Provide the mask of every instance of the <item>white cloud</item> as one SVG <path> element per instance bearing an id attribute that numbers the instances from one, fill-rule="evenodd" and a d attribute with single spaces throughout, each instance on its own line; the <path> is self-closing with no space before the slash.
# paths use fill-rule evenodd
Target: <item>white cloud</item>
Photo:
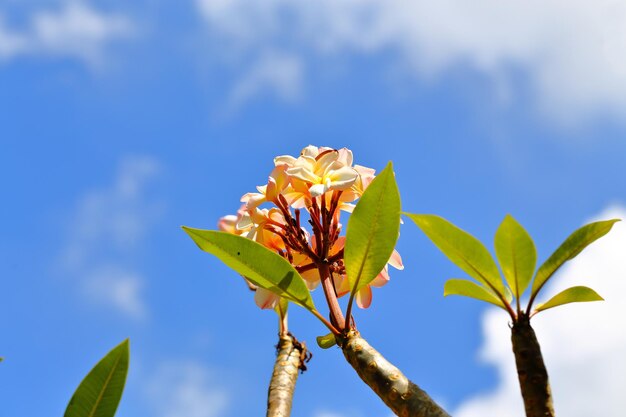
<path id="1" fill-rule="evenodd" d="M 201 363 L 193 361 L 176 361 L 161 364 L 147 386 L 147 396 L 156 417 L 217 417 L 223 415 L 229 403 L 229 395 L 223 387 L 219 387 L 216 379 L 208 369 Z"/>
<path id="2" fill-rule="evenodd" d="M 159 172 L 159 163 L 150 157 L 135 157 L 122 160 L 114 184 L 108 187 L 94 190 L 86 194 L 79 202 L 71 221 L 70 237 L 63 254 L 63 264 L 67 272 L 79 279 L 83 293 L 95 302 L 114 307 L 119 311 L 139 319 L 146 317 L 147 311 L 141 294 L 145 280 L 135 269 L 132 256 L 136 254 L 149 229 L 159 217 L 162 209 L 159 204 L 147 201 L 146 188 Z"/>
<path id="3" fill-rule="evenodd" d="M 115 308 L 119 311 L 134 318 L 146 318 L 147 310 L 143 301 L 141 292 L 144 286 L 144 280 L 141 276 L 134 272 L 113 264 L 114 265 L 105 265 L 98 267 L 85 276 L 83 281 L 84 287 L 84 292 L 92 299 L 102 302 Z"/>
<path id="4" fill-rule="evenodd" d="M 246 72 L 238 81 L 232 89 L 229 99 L 229 110 L 237 110 L 247 102 L 260 95 L 266 93 L 273 94 L 287 102 L 293 102 L 300 96 L 303 82 L 303 66 L 301 60 L 296 56 L 271 51 L 265 53 L 248 68 Z"/>
<path id="5" fill-rule="evenodd" d="M 626 31 L 626 3 L 615 0 L 600 0 L 593 2 L 574 0 L 507 2 L 488 0 L 468 2 L 462 0 L 420 1 L 407 2 L 402 0 L 322 0 L 311 3 L 282 0 L 255 2 L 244 0 L 196 0 L 200 12 L 215 35 L 222 41 L 226 39 L 229 51 L 233 46 L 245 50 L 286 48 L 320 56 L 355 52 L 365 54 L 393 51 L 421 77 L 429 79 L 459 68 L 468 68 L 487 75 L 492 79 L 496 95 L 521 74 L 526 81 L 515 84 L 521 96 L 526 85 L 532 90 L 531 96 L 542 111 L 560 122 L 569 122 L 604 114 L 626 118 Z"/>
<path id="6" fill-rule="evenodd" d="M 9 58 L 21 52 L 25 49 L 27 42 L 22 36 L 11 32 L 12 31 L 8 30 L 3 20 L 2 14 L 0 14 L 0 60 Z"/>
<path id="7" fill-rule="evenodd" d="M 105 50 L 110 43 L 118 40 L 125 39 L 133 35 L 133 25 L 128 18 L 119 14 L 109 14 L 98 11 L 83 2 L 75 1 L 66 1 L 60 9 L 54 10 L 36 10 L 31 13 L 29 25 L 23 30 L 10 30 L 3 22 L 2 13 L 0 9 L 0 59 L 8 59 L 23 55 L 41 55 L 70 57 L 79 59 L 94 67 L 103 66 Z"/>
<path id="8" fill-rule="evenodd" d="M 626 304 L 622 301 L 626 290 L 626 259 L 623 254 L 626 243 L 626 224 L 616 224 L 610 233 L 593 244 L 564 268 L 544 289 L 542 301 L 572 285 L 588 285 L 597 291 L 605 298 L 605 302 L 572 304 L 541 313 L 533 319 L 533 324 L 540 342 L 550 377 L 557 414 L 571 417 L 584 417 L 591 416 L 620 417 L 626 407 L 626 398 L 623 394 L 626 383 L 626 332 L 622 331 L 626 315 Z M 494 391 L 478 395 L 462 404 L 454 415 L 460 417 L 475 417 L 489 415 L 504 417 L 518 417 L 524 415 L 510 343 L 510 334 L 507 325 L 507 316 L 499 311 L 489 310 L 483 318 L 483 328 L 485 339 L 480 355 L 485 362 L 493 365 L 498 369 L 499 384 Z M 605 210 L 597 219 L 621 218 L 626 220 L 626 209 L 616 207 Z"/>

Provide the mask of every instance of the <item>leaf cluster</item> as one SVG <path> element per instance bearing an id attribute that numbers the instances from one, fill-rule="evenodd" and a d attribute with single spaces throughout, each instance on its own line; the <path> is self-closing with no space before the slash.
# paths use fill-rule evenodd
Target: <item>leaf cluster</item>
<path id="1" fill-rule="evenodd" d="M 594 222 L 586 225 L 573 232 L 536 271 L 537 255 L 534 242 L 526 230 L 510 215 L 506 216 L 495 233 L 494 244 L 496 256 L 500 269 L 486 247 L 475 237 L 441 217 L 430 214 L 417 214 L 405 213 L 447 257 L 475 280 L 461 279 L 451 279 L 446 282 L 443 295 L 458 295 L 470 297 L 493 304 L 507 311 L 515 321 L 522 314 L 529 316 L 547 309 L 574 302 L 598 301 L 603 299 L 593 289 L 583 286 L 575 286 L 558 293 L 543 304 L 538 304 L 532 312 L 532 307 L 537 295 L 563 264 L 575 257 L 590 244 L 609 232 L 618 219 Z M 530 285 L 530 295 L 525 310 L 521 306 L 521 299 Z M 515 308 L 511 303 L 515 299 Z"/>

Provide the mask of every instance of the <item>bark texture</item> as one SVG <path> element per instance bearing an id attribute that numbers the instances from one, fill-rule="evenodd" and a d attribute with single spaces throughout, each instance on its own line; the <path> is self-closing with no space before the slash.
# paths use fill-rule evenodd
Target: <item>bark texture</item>
<path id="1" fill-rule="evenodd" d="M 307 369 L 305 364 L 310 358 L 310 354 L 307 350 L 305 345 L 298 342 L 291 334 L 285 336 L 281 336 L 277 348 L 277 355 L 268 391 L 267 417 L 287 417 L 291 414 L 292 401 L 299 372 Z"/>
<path id="2" fill-rule="evenodd" d="M 406 417 L 450 417 L 448 413 L 432 400 L 429 395 L 406 377 L 400 370 L 390 363 L 364 339 L 354 330 L 350 330 L 342 339 L 340 345 L 347 360 L 366 384 L 370 387 L 397 416 Z"/>
<path id="3" fill-rule="evenodd" d="M 528 316 L 521 314 L 513 325 L 512 330 L 512 343 L 521 391 L 523 398 L 527 417 L 552 417 L 555 415 L 552 401 L 551 391 L 546 368 L 543 359 L 539 344 L 534 331 L 530 325 Z"/>

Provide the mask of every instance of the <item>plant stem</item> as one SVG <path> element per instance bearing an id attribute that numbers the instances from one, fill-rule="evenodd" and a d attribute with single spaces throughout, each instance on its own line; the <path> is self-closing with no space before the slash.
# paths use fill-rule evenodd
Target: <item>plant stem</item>
<path id="1" fill-rule="evenodd" d="M 305 363 L 310 357 L 305 345 L 298 342 L 291 334 L 280 336 L 277 348 L 277 355 L 268 391 L 267 412 L 266 417 L 288 417 L 291 412 L 292 403 L 298 372 L 306 370 Z"/>
<path id="2" fill-rule="evenodd" d="M 527 417 L 552 417 L 555 415 L 552 401 L 551 392 L 547 371 L 544 363 L 540 347 L 534 331 L 530 325 L 530 321 L 527 314 L 522 313 L 513 324 L 511 337 L 521 391 L 524 402 Z"/>
<path id="3" fill-rule="evenodd" d="M 330 274 L 330 270 L 327 262 L 321 262 L 318 264 L 318 268 L 321 279 L 321 283 L 330 312 L 331 322 L 335 328 L 341 331 L 345 328 L 345 320 L 336 296 L 333 282 Z"/>
<path id="4" fill-rule="evenodd" d="M 432 400 L 429 395 L 406 377 L 400 370 L 390 363 L 365 340 L 360 335 L 356 330 L 350 330 L 342 336 L 338 342 L 342 349 L 346 359 L 356 371 L 360 377 L 383 401 L 397 416 L 408 417 L 450 417 L 448 413 Z"/>

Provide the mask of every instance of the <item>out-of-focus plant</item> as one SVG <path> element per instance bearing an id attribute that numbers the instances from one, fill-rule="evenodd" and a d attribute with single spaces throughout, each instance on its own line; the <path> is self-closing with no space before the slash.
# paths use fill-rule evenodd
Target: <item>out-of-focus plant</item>
<path id="1" fill-rule="evenodd" d="M 539 417 L 554 416 L 554 412 L 550 386 L 539 343 L 529 320 L 539 312 L 568 303 L 598 301 L 603 299 L 593 290 L 584 286 L 575 286 L 564 290 L 543 303 L 534 305 L 534 301 L 544 286 L 564 263 L 574 258 L 587 246 L 610 231 L 617 219 L 595 222 L 584 226 L 572 233 L 544 263 L 535 272 L 537 257 L 535 245 L 527 231 L 509 214 L 504 218 L 495 235 L 495 251 L 502 273 L 502 278 L 494 259 L 484 245 L 474 237 L 441 217 L 428 214 L 406 214 L 449 259 L 475 280 L 451 279 L 446 282 L 443 295 L 462 295 L 494 304 L 507 312 L 512 320 L 511 337 L 521 391 L 527 417 Z M 530 294 L 525 307 L 522 302 L 522 297 L 530 285 Z"/>
<path id="2" fill-rule="evenodd" d="M 218 231 L 183 228 L 201 249 L 214 255 L 257 287 L 256 300 L 261 308 L 275 308 L 283 299 L 299 305 L 317 317 L 329 330 L 329 335 L 318 337 L 318 344 L 325 349 L 338 343 L 347 360 L 364 382 L 368 384 L 393 412 L 400 416 L 439 417 L 449 415 L 422 390 L 391 364 L 359 334 L 353 314 L 354 303 L 361 308 L 370 307 L 373 289 L 389 282 L 388 265 L 402 270 L 402 259 L 394 249 L 399 233 L 401 209 L 400 198 L 391 163 L 376 176 L 373 169 L 353 164 L 352 152 L 345 148 L 339 150 L 323 147 L 307 146 L 298 157 L 280 156 L 274 159 L 274 167 L 266 184 L 257 187 L 257 192 L 245 194 L 242 198 L 243 205 L 236 216 L 227 216 L 221 219 Z M 315 305 L 310 292 L 321 285 L 328 310 L 327 318 Z M 340 214 L 342 210 L 350 214 L 346 236 L 341 236 Z M 339 298 L 348 295 L 345 314 L 340 305 Z"/>

